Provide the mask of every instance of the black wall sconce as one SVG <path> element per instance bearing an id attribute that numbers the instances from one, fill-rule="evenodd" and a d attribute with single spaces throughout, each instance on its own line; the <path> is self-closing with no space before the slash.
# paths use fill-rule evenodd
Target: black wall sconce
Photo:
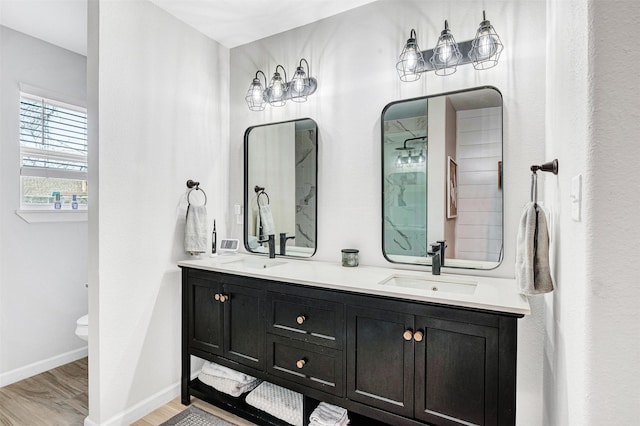
<path id="1" fill-rule="evenodd" d="M 248 106 L 251 111 L 263 111 L 268 103 L 274 107 L 280 107 L 285 105 L 287 100 L 295 102 L 306 102 L 308 96 L 314 93 L 317 87 L 317 80 L 311 76 L 309 64 L 307 60 L 303 58 L 300 61 L 292 80 L 288 81 L 286 71 L 281 65 L 277 65 L 272 78 L 268 86 L 266 75 L 260 70 L 257 71 L 245 97 Z M 264 87 L 259 78 L 260 73 L 264 81 Z M 279 71 L 280 68 L 284 75 L 284 81 Z M 306 71 L 304 65 L 306 65 Z"/>
<path id="2" fill-rule="evenodd" d="M 409 82 L 418 80 L 423 72 L 435 71 L 435 75 L 446 76 L 455 72 L 457 66 L 472 63 L 475 69 L 482 70 L 488 69 L 497 65 L 499 57 L 503 49 L 503 45 L 498 35 L 483 11 L 483 19 L 480 24 L 474 39 L 458 43 L 454 39 L 446 20 L 442 32 L 434 49 L 422 51 L 418 47 L 415 29 L 411 30 L 410 37 L 407 41 L 396 65 L 397 71 L 401 80 Z"/>

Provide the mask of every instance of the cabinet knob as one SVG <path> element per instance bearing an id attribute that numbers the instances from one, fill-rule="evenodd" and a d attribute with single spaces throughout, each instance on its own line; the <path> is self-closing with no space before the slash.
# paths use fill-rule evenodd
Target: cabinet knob
<path id="1" fill-rule="evenodd" d="M 407 329 L 403 334 L 403 336 L 404 340 L 409 341 L 413 338 L 413 332 L 409 329 Z"/>
<path id="2" fill-rule="evenodd" d="M 297 324 L 301 325 L 305 322 L 306 318 L 306 316 L 304 315 L 299 315 L 296 319 Z"/>
<path id="3" fill-rule="evenodd" d="M 230 298 L 227 295 L 221 294 L 220 295 L 220 302 L 224 303 Z"/>
<path id="4" fill-rule="evenodd" d="M 424 337 L 424 333 L 423 332 L 419 330 L 414 333 L 414 339 L 416 342 L 420 342 L 422 341 Z"/>
<path id="5" fill-rule="evenodd" d="M 220 301 L 220 299 L 221 295 L 218 293 L 217 292 L 214 296 L 214 298 L 216 301 Z"/>
<path id="6" fill-rule="evenodd" d="M 306 360 L 305 359 L 301 359 L 296 362 L 296 365 L 298 369 L 302 369 L 305 365 L 306 364 Z"/>

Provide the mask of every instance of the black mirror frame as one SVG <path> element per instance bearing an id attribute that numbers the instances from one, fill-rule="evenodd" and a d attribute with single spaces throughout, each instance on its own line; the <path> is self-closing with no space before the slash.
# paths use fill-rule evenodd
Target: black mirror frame
<path id="1" fill-rule="evenodd" d="M 499 94 L 501 99 L 503 100 L 502 92 L 494 86 L 486 85 L 437 94 L 399 100 L 388 103 L 382 110 L 380 121 L 381 134 L 380 143 L 381 161 L 380 166 L 381 172 L 381 196 L 384 197 L 385 176 L 383 168 L 385 159 L 384 142 L 384 117 L 387 110 L 396 104 L 438 97 L 458 94 L 473 91 L 488 89 L 494 90 Z M 395 264 L 402 264 L 418 266 L 431 266 L 430 259 L 425 264 L 421 264 L 408 262 L 400 262 L 392 260 L 387 256 L 385 249 L 385 232 L 384 209 L 384 198 L 381 203 L 381 250 L 384 258 L 389 262 Z M 501 222 L 502 230 L 502 249 L 500 259 L 494 267 L 490 268 L 473 268 L 445 265 L 448 267 L 459 269 L 481 270 L 486 271 L 493 270 L 499 267 L 502 263 L 504 259 L 504 217 L 505 213 L 504 204 L 504 192 L 502 198 L 502 218 Z M 502 160 L 502 170 L 504 170 L 504 101 L 502 101 L 503 113 L 501 118 Z M 502 178 L 504 181 L 504 176 L 502 173 Z"/>
<path id="2" fill-rule="evenodd" d="M 318 182 L 319 148 L 319 129 L 316 121 L 308 117 L 302 118 L 262 124 L 249 127 L 244 134 L 244 182 L 243 186 L 244 190 L 243 235 L 243 244 L 246 251 L 251 254 L 262 255 L 262 253 L 258 253 L 250 249 L 248 245 L 249 193 L 248 166 L 249 168 L 248 152 L 249 134 L 255 128 L 301 121 L 308 120 L 312 121 L 315 125 L 315 143 L 316 147 L 315 170 L 316 192 L 315 216 L 316 220 L 314 235 L 315 243 L 313 253 L 309 256 L 296 256 L 284 255 L 284 257 L 290 257 L 298 259 L 304 259 L 312 257 L 316 254 L 318 243 L 318 198 L 319 192 L 317 188 Z"/>

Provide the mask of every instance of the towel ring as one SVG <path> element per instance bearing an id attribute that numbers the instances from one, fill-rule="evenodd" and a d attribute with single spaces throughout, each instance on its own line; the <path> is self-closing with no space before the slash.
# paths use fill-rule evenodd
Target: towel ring
<path id="1" fill-rule="evenodd" d="M 192 188 L 194 189 L 190 189 L 187 195 L 188 204 L 191 205 L 190 196 L 193 191 L 200 191 L 203 193 L 204 197 L 204 201 L 203 205 L 206 205 L 207 203 L 207 196 L 205 192 L 205 191 L 200 188 Z"/>
<path id="2" fill-rule="evenodd" d="M 257 205 L 260 206 L 260 196 L 262 195 L 266 196 L 267 200 L 267 205 L 271 204 L 270 203 L 270 200 L 268 195 L 265 191 L 265 188 L 257 185 L 254 188 L 255 193 L 256 191 L 257 197 Z"/>

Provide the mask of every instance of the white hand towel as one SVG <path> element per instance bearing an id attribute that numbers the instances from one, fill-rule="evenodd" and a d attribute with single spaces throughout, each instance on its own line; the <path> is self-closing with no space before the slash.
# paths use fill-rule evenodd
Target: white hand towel
<path id="1" fill-rule="evenodd" d="M 207 236 L 208 232 L 207 223 L 207 210 L 206 206 L 194 206 L 191 203 L 187 209 L 187 218 L 184 229 L 184 251 L 190 254 L 206 253 L 207 249 Z"/>
<path id="2" fill-rule="evenodd" d="M 342 426 L 347 425 L 349 421 L 346 409 L 330 404 L 323 402 L 321 402 L 312 413 L 310 416 L 310 425 L 319 426 Z"/>
<path id="3" fill-rule="evenodd" d="M 303 426 L 303 395 L 268 382 L 263 382 L 247 396 L 246 403 L 288 423 L 297 426 Z"/>
<path id="4" fill-rule="evenodd" d="M 262 228 L 262 235 L 267 236 L 275 233 L 275 228 L 274 221 L 271 210 L 269 205 L 263 205 L 259 207 L 259 211 Z"/>
<path id="5" fill-rule="evenodd" d="M 554 288 L 550 272 L 549 259 L 549 239 L 545 213 L 536 203 L 528 203 L 525 207 L 520 223 L 517 240 L 516 269 L 516 280 L 520 288 L 521 293 L 527 295 L 533 295 L 551 292 Z"/>
<path id="6" fill-rule="evenodd" d="M 237 382 L 241 384 L 250 383 L 257 379 L 251 376 L 226 367 L 212 362 L 206 361 L 202 368 L 202 372 L 208 375 L 232 380 Z"/>
<path id="7" fill-rule="evenodd" d="M 186 218 L 184 240 L 184 251 L 190 254 L 194 254 L 205 253 L 207 250 L 207 238 L 208 234 L 207 219 L 207 213 L 206 206 L 202 205 L 200 206 L 188 205 Z"/>
<path id="8" fill-rule="evenodd" d="M 210 375 L 201 371 L 198 376 L 198 379 L 203 383 L 219 391 L 232 396 L 237 397 L 254 389 L 261 382 L 259 379 L 255 379 L 251 382 L 245 383 L 240 383 L 230 379 Z"/>

